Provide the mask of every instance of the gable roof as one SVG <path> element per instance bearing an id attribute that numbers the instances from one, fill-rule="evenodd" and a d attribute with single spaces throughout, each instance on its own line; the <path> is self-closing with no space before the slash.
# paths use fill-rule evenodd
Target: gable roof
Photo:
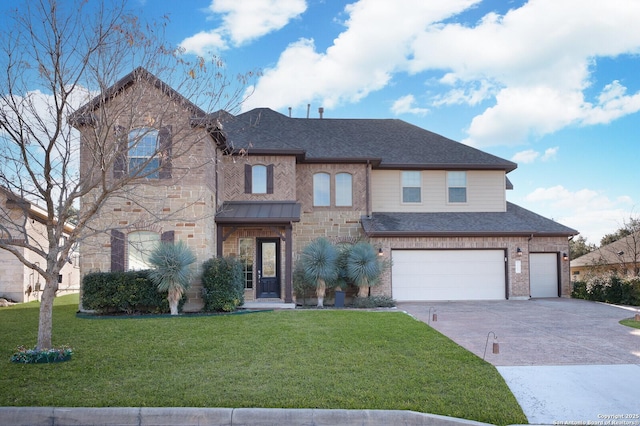
<path id="1" fill-rule="evenodd" d="M 218 130 L 223 135 L 227 145 L 235 150 L 245 150 L 250 154 L 289 154 L 298 156 L 301 162 L 370 162 L 377 168 L 412 169 L 453 169 L 468 170 L 475 169 L 512 171 L 518 166 L 514 163 L 397 119 L 317 119 L 291 118 L 267 108 L 258 108 L 235 116 L 229 114 L 223 117 L 217 113 Z"/>
<path id="2" fill-rule="evenodd" d="M 445 212 L 423 213 L 374 213 L 369 217 L 363 217 L 361 221 L 364 230 L 368 237 L 417 236 L 562 236 L 569 236 L 579 234 L 576 230 L 565 226 L 511 203 L 507 201 L 507 208 L 505 212 Z"/>
<path id="3" fill-rule="evenodd" d="M 139 81 L 147 81 L 166 95 L 177 102 L 198 117 L 207 116 L 204 111 L 190 101 L 143 67 L 139 67 L 134 70 L 119 80 L 117 82 L 77 110 L 69 116 L 69 122 L 74 126 L 92 124 L 94 120 L 93 113 L 94 111 L 105 104 L 127 88 Z"/>
<path id="4" fill-rule="evenodd" d="M 570 261 L 570 267 L 591 266 L 597 264 L 613 265 L 623 263 L 632 263 L 640 261 L 637 257 L 640 253 L 640 232 L 627 236 Z"/>

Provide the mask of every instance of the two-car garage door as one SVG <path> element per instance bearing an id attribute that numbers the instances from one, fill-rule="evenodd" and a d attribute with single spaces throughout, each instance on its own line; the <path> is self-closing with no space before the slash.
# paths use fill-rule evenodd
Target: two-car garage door
<path id="1" fill-rule="evenodd" d="M 506 298 L 506 287 L 505 254 L 504 250 L 392 250 L 392 288 L 393 298 L 398 301 L 441 300 L 493 300 Z"/>

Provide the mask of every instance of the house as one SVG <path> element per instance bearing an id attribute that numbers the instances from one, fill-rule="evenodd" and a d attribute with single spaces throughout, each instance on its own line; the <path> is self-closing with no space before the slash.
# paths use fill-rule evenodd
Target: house
<path id="1" fill-rule="evenodd" d="M 584 280 L 590 274 L 596 274 L 613 272 L 621 276 L 635 277 L 640 276 L 640 233 L 636 232 L 570 261 L 570 267 L 571 277 L 572 281 L 577 281 Z"/>
<path id="2" fill-rule="evenodd" d="M 309 242 L 322 235 L 337 243 L 368 239 L 393 265 L 373 292 L 400 300 L 527 299 L 531 297 L 557 297 L 570 295 L 568 238 L 578 232 L 508 202 L 505 192 L 513 187 L 507 176 L 518 165 L 397 119 L 293 118 L 263 107 L 235 115 L 222 111 L 206 114 L 145 70 L 137 69 L 96 99 L 78 110 L 71 119 L 84 138 L 81 171 L 85 176 L 96 169 L 87 151 L 99 122 L 123 110 L 140 112 L 137 117 L 115 119 L 100 132 L 111 132 L 112 149 L 118 152 L 118 138 L 125 134 L 133 142 L 142 133 L 151 135 L 151 144 L 161 152 L 191 149 L 194 155 L 170 156 L 171 163 L 154 175 L 123 189 L 122 195 L 105 203 L 94 227 L 104 229 L 91 244 L 83 244 L 80 263 L 82 272 L 120 270 L 144 266 L 143 247 L 155 241 L 181 239 L 194 249 L 200 263 L 213 256 L 236 256 L 244 263 L 245 300 L 293 302 L 292 273 L 298 255 Z M 127 159 L 113 160 L 113 176 L 120 176 L 140 160 L 139 152 L 130 147 Z M 185 309 L 198 309 L 201 305 L 198 283 L 194 283 Z M 126 99 L 133 99 L 145 109 L 121 108 Z M 164 213 L 163 221 L 151 221 L 149 211 Z M 166 161 L 167 156 L 159 155 L 157 161 Z"/>
<path id="3" fill-rule="evenodd" d="M 47 218 L 46 211 L 3 188 L 0 188 L 0 241 L 9 238 L 16 238 L 16 234 L 21 235 L 23 230 L 33 242 L 47 244 L 45 222 Z M 17 302 L 26 302 L 38 300 L 44 287 L 45 281 L 39 273 L 23 264 L 16 256 L 8 251 L 0 249 L 0 297 Z M 56 295 L 61 295 L 80 292 L 80 273 L 77 254 L 69 258 L 69 263 L 63 267 L 58 280 L 59 288 Z M 44 266 L 44 259 L 30 250 L 17 247 L 21 254 L 27 261 Z M 73 229 L 73 224 L 67 224 L 64 229 L 70 233 Z M 19 224 L 19 231 L 11 224 Z"/>

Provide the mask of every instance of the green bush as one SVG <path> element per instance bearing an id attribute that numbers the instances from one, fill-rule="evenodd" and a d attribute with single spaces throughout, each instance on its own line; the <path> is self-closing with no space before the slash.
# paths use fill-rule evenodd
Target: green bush
<path id="1" fill-rule="evenodd" d="M 203 287 L 202 292 L 205 305 L 204 311 L 216 311 L 231 312 L 244 303 L 244 281 L 242 264 L 235 258 L 227 257 L 229 258 L 214 258 L 204 262 L 203 267 L 202 281 Z"/>
<path id="2" fill-rule="evenodd" d="M 315 296 L 315 288 L 313 284 L 308 282 L 305 278 L 304 270 L 303 270 L 301 262 L 297 262 L 295 267 L 293 271 L 293 289 L 296 295 L 296 299 L 300 304 L 304 306 L 307 304 L 307 300 Z"/>
<path id="3" fill-rule="evenodd" d="M 396 307 L 396 302 L 391 297 L 385 296 L 371 296 L 369 297 L 358 297 L 354 298 L 352 304 L 354 308 L 365 308 L 388 307 Z"/>
<path id="4" fill-rule="evenodd" d="M 164 313 L 169 311 L 169 306 L 165 295 L 158 292 L 156 287 L 148 278 L 148 271 L 130 271 L 126 272 L 99 272 L 86 275 L 83 280 L 82 289 L 82 305 L 84 309 L 94 310 L 100 313 L 124 313 L 128 314 L 139 313 Z M 185 298 L 183 297 L 180 304 L 184 304 Z"/>
<path id="5" fill-rule="evenodd" d="M 604 302 L 614 304 L 619 304 L 636 306 L 640 306 L 640 278 L 621 278 L 615 275 L 604 276 L 600 275 L 591 277 L 585 281 L 577 281 L 573 283 L 572 297 L 581 299 Z"/>

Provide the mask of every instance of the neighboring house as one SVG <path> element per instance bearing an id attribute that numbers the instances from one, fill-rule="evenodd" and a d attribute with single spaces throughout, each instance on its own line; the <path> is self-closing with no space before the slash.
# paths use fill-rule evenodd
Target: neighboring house
<path id="1" fill-rule="evenodd" d="M 596 274 L 613 272 L 621 276 L 635 277 L 640 276 L 640 233 L 634 233 L 614 242 L 599 248 L 589 253 L 572 260 L 571 259 L 570 266 L 572 281 L 577 281 L 584 280 L 590 274 Z"/>
<path id="2" fill-rule="evenodd" d="M 209 165 L 178 178 L 175 172 L 189 167 L 184 158 L 174 158 L 167 170 L 110 202 L 99 214 L 105 232 L 81 248 L 81 272 L 130 269 L 145 266 L 139 245 L 182 239 L 195 251 L 200 263 L 213 256 L 237 256 L 245 263 L 245 300 L 293 301 L 292 272 L 298 255 L 311 240 L 324 236 L 337 243 L 368 239 L 393 265 L 373 292 L 402 300 L 522 299 L 570 295 L 568 238 L 578 232 L 506 201 L 506 190 L 513 188 L 506 175 L 518 165 L 396 119 L 360 119 L 292 118 L 266 108 L 258 108 L 235 116 L 223 111 L 206 114 L 183 98 L 183 109 L 173 114 L 173 123 L 164 118 L 151 133 L 149 124 L 169 100 L 176 105 L 175 91 L 141 68 L 122 79 L 101 98 L 111 99 L 102 110 L 97 100 L 78 110 L 72 120 L 86 139 L 95 129 L 94 115 L 108 116 L 112 102 L 139 95 L 135 89 L 139 84 L 155 90 L 146 90 L 147 119 L 132 120 L 125 128 L 113 129 L 114 148 L 119 134 L 136 134 L 140 129 L 153 135 L 155 147 L 192 137 L 200 156 L 213 159 Z M 135 206 L 141 203 L 159 212 L 181 211 L 181 218 L 151 224 L 147 214 Z M 190 289 L 187 310 L 202 307 L 198 282 Z M 81 157 L 81 173 L 88 173 L 87 156 Z M 178 138 L 170 131 L 187 127 L 189 131 Z M 128 162 L 136 160 L 135 152 L 130 151 Z M 128 163 L 116 161 L 116 169 Z M 147 195 L 139 199 L 133 193 Z M 127 170 L 113 170 L 114 175 Z"/>
<path id="3" fill-rule="evenodd" d="M 0 297 L 17 302 L 27 302 L 39 299 L 45 283 L 44 278 L 34 270 L 26 266 L 11 253 L 5 250 L 0 249 Z M 45 246 L 49 245 L 46 241 L 46 229 L 44 222 L 47 217 L 46 212 L 37 206 L 28 202 L 4 189 L 0 188 L 0 240 L 7 238 L 16 238 L 7 230 L 13 228 L 7 222 L 23 225 L 30 239 L 35 242 L 40 242 Z M 57 295 L 61 295 L 80 292 L 80 273 L 77 255 L 73 255 L 68 264 L 64 266 L 58 279 L 59 287 Z M 22 253 L 28 261 L 44 266 L 44 259 L 23 247 Z M 73 231 L 73 225 L 69 224 L 65 227 L 68 232 Z"/>

